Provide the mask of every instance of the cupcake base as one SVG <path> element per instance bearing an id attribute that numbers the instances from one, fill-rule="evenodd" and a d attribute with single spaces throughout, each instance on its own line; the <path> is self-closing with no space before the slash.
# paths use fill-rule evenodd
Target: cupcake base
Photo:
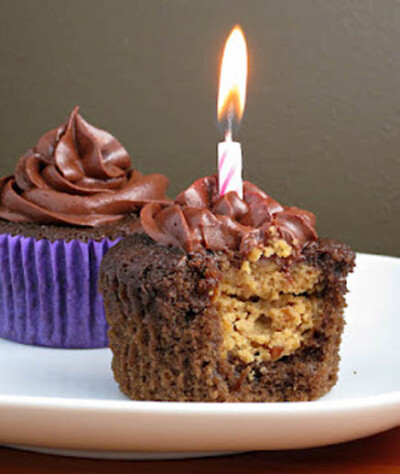
<path id="1" fill-rule="evenodd" d="M 188 254 L 181 249 L 162 246 L 147 237 L 136 235 L 122 241 L 107 254 L 100 268 L 100 288 L 105 300 L 106 315 L 110 326 L 109 341 L 113 354 L 113 372 L 122 392 L 135 400 L 230 402 L 303 401 L 316 399 L 328 392 L 337 380 L 340 341 L 344 324 L 343 309 L 345 305 L 346 279 L 354 264 L 354 252 L 344 244 L 322 239 L 306 247 L 299 258 L 281 258 L 277 256 L 252 256 L 251 260 L 212 251 Z"/>
<path id="2" fill-rule="evenodd" d="M 0 260 L 2 264 L 0 270 L 0 337 L 27 344 L 65 348 L 86 348 L 105 347 L 107 343 L 107 327 L 104 315 L 102 299 L 97 290 L 98 267 L 105 253 L 116 241 L 105 239 L 98 242 L 90 239 L 86 242 L 57 240 L 51 243 L 48 239 L 36 240 L 32 237 L 28 238 L 3 234 L 0 238 Z"/>
<path id="3" fill-rule="evenodd" d="M 105 318 L 102 298 L 97 289 L 99 265 L 104 255 L 119 239 L 118 235 L 122 236 L 137 230 L 137 219 L 133 217 L 113 226 L 94 229 L 83 229 L 51 225 L 21 224 L 4 221 L 0 221 L 0 296 L 0 337 L 24 344 L 63 348 L 98 348 L 107 346 L 107 324 Z"/>

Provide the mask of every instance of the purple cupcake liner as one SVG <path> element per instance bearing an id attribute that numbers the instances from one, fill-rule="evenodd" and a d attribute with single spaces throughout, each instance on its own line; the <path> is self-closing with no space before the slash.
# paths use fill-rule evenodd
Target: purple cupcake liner
<path id="1" fill-rule="evenodd" d="M 102 298 L 97 289 L 98 272 L 100 263 L 104 255 L 119 239 L 115 240 L 104 239 L 98 242 L 91 239 L 87 242 L 76 240 L 68 242 L 61 240 L 53 241 L 1 234 L 0 239 L 0 337 L 27 344 L 63 348 L 95 348 L 107 346 L 107 329 Z"/>

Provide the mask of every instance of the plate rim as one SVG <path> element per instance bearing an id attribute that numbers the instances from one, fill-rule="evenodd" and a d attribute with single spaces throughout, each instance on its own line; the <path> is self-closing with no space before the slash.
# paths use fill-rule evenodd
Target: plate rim
<path id="1" fill-rule="evenodd" d="M 153 401 L 116 400 L 52 397 L 17 395 L 0 395 L 0 408 L 22 408 L 68 410 L 76 411 L 85 410 L 94 412 L 99 410 L 117 413 L 124 412 L 144 414 L 148 413 L 157 414 L 187 414 L 196 415 L 209 414 L 225 416 L 230 415 L 247 415 L 251 414 L 256 416 L 273 414 L 282 415 L 297 413 L 301 414 L 308 413 L 319 414 L 329 412 L 343 413 L 375 408 L 400 406 L 400 389 L 382 394 L 343 398 L 338 400 L 320 400 L 301 402 L 260 402 L 256 403 L 248 402 L 233 403 L 229 402 L 220 403 L 216 402 L 175 402 Z"/>

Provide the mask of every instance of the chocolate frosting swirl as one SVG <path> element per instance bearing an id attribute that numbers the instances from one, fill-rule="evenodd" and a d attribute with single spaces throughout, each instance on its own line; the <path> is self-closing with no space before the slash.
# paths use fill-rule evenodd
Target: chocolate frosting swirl
<path id="1" fill-rule="evenodd" d="M 118 221 L 127 215 L 139 210 L 142 206 L 151 201 L 164 199 L 168 181 L 166 177 L 160 174 L 143 175 L 131 167 L 130 158 L 126 150 L 117 139 L 107 132 L 89 124 L 79 114 L 77 106 L 72 112 L 67 122 L 42 136 L 34 148 L 28 150 L 19 160 L 16 166 L 14 176 L 8 176 L 0 179 L 0 217 L 10 221 L 19 222 L 50 223 L 93 227 Z"/>
<path id="2" fill-rule="evenodd" d="M 220 197 L 218 191 L 218 177 L 214 175 L 198 180 L 176 198 L 175 202 L 167 206 L 157 203 L 149 203 L 141 210 L 141 222 L 146 233 L 158 243 L 182 248 L 187 252 L 195 252 L 203 249 L 220 250 L 233 250 L 247 255 L 253 248 L 267 246 L 272 238 L 283 238 L 299 253 L 306 243 L 316 240 L 315 217 L 311 212 L 294 207 L 282 206 L 250 182 L 244 181 L 244 196 L 241 200 L 236 192 L 231 192 Z"/>

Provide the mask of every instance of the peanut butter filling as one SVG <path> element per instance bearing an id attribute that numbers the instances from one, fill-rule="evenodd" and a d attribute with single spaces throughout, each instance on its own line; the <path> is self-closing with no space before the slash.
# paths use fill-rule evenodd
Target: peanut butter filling
<path id="1" fill-rule="evenodd" d="M 319 298 L 313 294 L 319 287 L 321 279 L 320 271 L 314 267 L 303 263 L 294 264 L 288 269 L 284 270 L 274 261 L 267 258 L 275 254 L 281 257 L 290 256 L 291 249 L 287 242 L 276 240 L 270 247 L 255 250 L 238 268 L 229 265 L 224 270 L 224 275 L 215 298 L 215 305 L 222 320 L 224 338 L 223 349 L 226 357 L 229 353 L 246 363 L 276 360 L 286 355 L 290 355 L 300 347 L 307 333 L 312 329 L 315 319 L 322 310 L 322 304 Z"/>

